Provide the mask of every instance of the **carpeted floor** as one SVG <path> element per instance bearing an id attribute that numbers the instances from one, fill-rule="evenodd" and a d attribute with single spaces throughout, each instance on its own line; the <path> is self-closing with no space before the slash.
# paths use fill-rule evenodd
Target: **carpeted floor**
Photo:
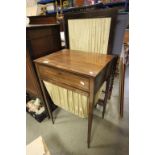
<path id="1" fill-rule="evenodd" d="M 91 144 L 89 150 L 87 147 L 87 119 L 82 119 L 78 117 L 59 108 L 55 111 L 54 115 L 55 119 L 55 124 L 53 125 L 50 119 L 46 119 L 41 123 L 39 123 L 33 118 L 28 114 L 26 114 L 27 119 L 26 126 L 27 138 L 26 143 L 28 144 L 39 136 L 41 135 L 44 139 L 52 155 L 129 155 L 129 145 L 128 147 L 129 141 L 129 108 L 128 75 L 128 68 L 127 70 L 126 79 L 125 94 L 125 98 L 124 115 L 123 119 L 119 119 L 119 107 L 118 100 L 119 102 L 118 93 L 118 79 L 116 78 L 114 83 L 114 87 L 111 99 L 108 102 L 104 120 L 101 117 L 101 112 L 98 108 L 94 110 L 94 116 L 92 128 Z"/>

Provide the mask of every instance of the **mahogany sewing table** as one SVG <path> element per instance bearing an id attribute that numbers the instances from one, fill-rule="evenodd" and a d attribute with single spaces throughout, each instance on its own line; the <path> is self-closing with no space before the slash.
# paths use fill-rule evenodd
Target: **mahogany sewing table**
<path id="1" fill-rule="evenodd" d="M 54 84 L 81 94 L 88 96 L 88 134 L 87 138 L 88 148 L 90 144 L 90 141 L 91 131 L 93 115 L 94 97 L 96 93 L 104 82 L 110 78 L 111 74 L 112 67 L 115 56 L 93 53 L 77 51 L 69 50 L 70 49 L 65 49 L 60 51 L 59 51 L 46 56 L 42 57 L 38 59 L 34 60 L 38 75 L 47 107 L 49 107 L 48 103 L 46 99 L 46 90 L 42 80 L 45 80 Z M 50 114 L 51 119 L 53 120 L 52 112 L 48 109 Z"/>

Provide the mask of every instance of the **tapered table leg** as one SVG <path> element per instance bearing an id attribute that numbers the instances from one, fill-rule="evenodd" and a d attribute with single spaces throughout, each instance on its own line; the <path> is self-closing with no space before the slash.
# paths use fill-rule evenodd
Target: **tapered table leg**
<path id="1" fill-rule="evenodd" d="M 103 109 L 102 114 L 102 118 L 104 118 L 105 110 L 106 110 L 106 106 L 109 94 L 109 89 L 110 85 L 109 87 L 110 81 L 110 77 L 109 77 L 106 83 L 106 88 L 105 95 L 103 103 Z"/>
<path id="2" fill-rule="evenodd" d="M 109 93 L 108 99 L 110 100 L 112 92 L 114 81 L 116 69 L 118 60 L 118 57 L 116 57 L 113 63 L 112 71 L 110 76 L 110 80 Z"/>
<path id="3" fill-rule="evenodd" d="M 53 115 L 48 102 L 47 99 L 45 91 L 46 91 L 45 88 L 45 87 L 42 80 L 40 80 L 40 84 L 42 88 L 44 99 L 45 100 L 48 111 L 49 114 L 53 124 L 54 124 L 54 122 Z"/>
<path id="4" fill-rule="evenodd" d="M 43 83 L 43 80 L 39 79 L 39 81 L 43 95 L 45 102 L 46 105 L 45 105 L 51 119 L 53 124 L 54 124 L 54 122 L 53 115 L 48 102 L 46 94 L 47 94 L 46 91 L 46 89 Z M 39 66 L 35 65 L 37 71 L 37 75 L 39 72 L 38 71 L 38 67 Z M 40 75 L 38 75 L 38 76 L 39 76 Z"/>
<path id="5" fill-rule="evenodd" d="M 88 135 L 87 140 L 88 147 L 89 149 L 90 145 L 91 131 L 92 125 L 93 115 L 91 112 L 89 115 L 88 113 Z"/>
<path id="6" fill-rule="evenodd" d="M 88 149 L 90 147 L 90 143 L 91 133 L 92 124 L 93 116 L 93 112 L 94 98 L 94 82 L 91 78 L 90 83 L 90 93 L 88 107 L 88 135 L 87 139 Z"/>
<path id="7" fill-rule="evenodd" d="M 124 90 L 125 76 L 126 65 L 122 63 L 124 62 L 121 62 L 121 63 L 121 69 L 120 82 L 120 117 L 123 118 L 124 110 Z"/>

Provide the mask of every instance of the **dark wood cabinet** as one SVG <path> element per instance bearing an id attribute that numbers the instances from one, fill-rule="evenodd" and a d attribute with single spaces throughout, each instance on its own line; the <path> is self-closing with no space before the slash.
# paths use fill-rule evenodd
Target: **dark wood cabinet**
<path id="1" fill-rule="evenodd" d="M 43 16 L 31 16 L 27 17 L 30 19 L 30 24 L 53 24 L 57 23 L 56 14 L 52 15 L 47 16 L 49 15 Z"/>
<path id="2" fill-rule="evenodd" d="M 42 24 L 40 25 L 30 25 L 26 27 L 26 92 L 32 97 L 37 97 L 41 99 L 44 104 L 45 102 L 45 101 L 42 94 L 41 88 L 39 82 L 39 80 L 37 76 L 35 67 L 33 61 L 38 58 L 60 50 L 61 49 L 60 30 L 60 25 L 58 24 Z"/>
<path id="3" fill-rule="evenodd" d="M 38 98 L 42 99 L 42 96 L 39 86 L 35 72 L 35 70 L 32 63 L 32 60 L 29 54 L 29 50 L 27 48 L 26 51 L 26 89 L 27 93 L 31 95 L 31 96 L 40 97 Z"/>

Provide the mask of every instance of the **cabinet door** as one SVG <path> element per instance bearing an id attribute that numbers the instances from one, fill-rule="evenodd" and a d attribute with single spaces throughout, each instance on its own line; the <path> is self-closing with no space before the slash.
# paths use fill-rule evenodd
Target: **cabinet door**
<path id="1" fill-rule="evenodd" d="M 50 27 L 40 27 L 29 29 L 27 29 L 27 43 L 29 40 L 30 47 L 31 47 L 30 51 L 31 59 L 33 60 L 38 58 L 52 53 L 60 50 L 61 48 L 60 31 L 60 30 L 58 25 Z"/>

